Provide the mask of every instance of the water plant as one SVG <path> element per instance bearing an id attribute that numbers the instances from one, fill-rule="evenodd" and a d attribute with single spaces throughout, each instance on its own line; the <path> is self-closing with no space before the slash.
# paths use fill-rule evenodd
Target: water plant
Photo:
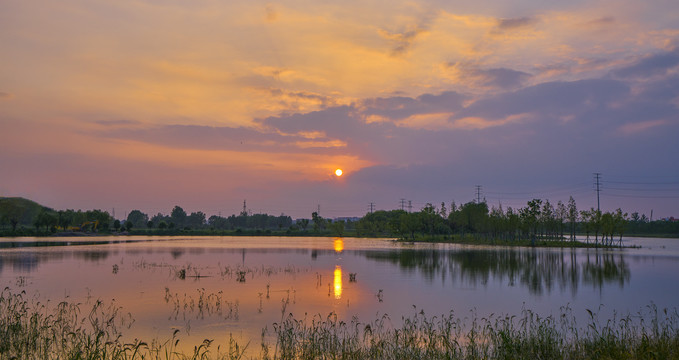
<path id="1" fill-rule="evenodd" d="M 7 288 L 0 293 L 0 359 L 245 359 L 358 359 L 643 359 L 679 359 L 679 314 L 676 309 L 658 309 L 653 303 L 634 314 L 607 316 L 605 321 L 598 320 L 600 311 L 587 310 L 584 326 L 576 323 L 575 311 L 564 306 L 556 316 L 542 316 L 526 308 L 518 315 L 501 315 L 478 316 L 474 310 L 461 319 L 453 310 L 447 314 L 431 316 L 414 308 L 413 314 L 394 321 L 387 315 L 380 315 L 370 321 L 365 322 L 355 317 L 346 322 L 336 313 L 308 315 L 299 318 L 288 312 L 289 298 L 282 300 L 280 320 L 263 329 L 259 354 L 245 354 L 251 342 L 241 345 L 230 335 L 225 339 L 206 339 L 187 353 L 179 351 L 179 331 L 175 330 L 170 339 L 163 341 L 124 341 L 123 333 L 133 320 L 113 303 L 108 305 L 98 300 L 88 304 L 79 304 L 63 301 L 56 305 L 29 299 L 25 292 L 13 293 Z M 223 353 L 220 345 L 215 347 L 214 342 L 226 344 Z"/>

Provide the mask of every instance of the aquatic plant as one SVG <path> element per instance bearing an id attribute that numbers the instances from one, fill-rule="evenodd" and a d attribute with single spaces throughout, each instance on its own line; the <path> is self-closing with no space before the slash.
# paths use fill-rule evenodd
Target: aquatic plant
<path id="1" fill-rule="evenodd" d="M 287 312 L 290 299 L 282 299 L 281 320 L 263 329 L 259 354 L 247 354 L 252 359 L 538 359 L 679 359 L 679 315 L 676 309 L 658 309 L 653 303 L 635 314 L 615 315 L 604 321 L 599 320 L 597 311 L 587 310 L 588 317 L 583 327 L 577 324 L 574 311 L 567 307 L 561 308 L 559 314 L 545 317 L 525 308 L 520 315 L 494 315 L 480 317 L 473 311 L 462 319 L 454 312 L 437 316 L 430 316 L 416 309 L 412 315 L 402 317 L 396 326 L 388 315 L 377 316 L 374 320 L 365 322 L 355 317 L 345 323 L 336 313 L 309 315 L 299 318 Z M 124 341 L 123 332 L 132 322 L 131 316 L 115 305 L 98 301 L 88 304 L 77 304 L 65 301 L 55 305 L 28 299 L 25 292 L 14 293 L 7 288 L 0 293 L 0 359 L 224 359 L 244 359 L 250 342 L 242 346 L 229 334 L 228 339 L 205 339 L 189 353 L 178 351 L 179 331 L 175 330 L 170 339 L 163 342 L 156 340 L 146 342 L 136 339 L 130 342 Z M 223 354 L 221 347 L 213 344 L 221 342 L 226 345 Z M 202 297 L 209 308 L 209 294 Z"/>

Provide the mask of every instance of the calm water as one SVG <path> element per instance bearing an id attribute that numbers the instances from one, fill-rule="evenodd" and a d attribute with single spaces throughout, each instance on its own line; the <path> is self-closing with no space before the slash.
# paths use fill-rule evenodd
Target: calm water
<path id="1" fill-rule="evenodd" d="M 341 238 L 213 237 L 98 237 L 94 238 L 24 239 L 0 239 L 0 286 L 17 292 L 23 290 L 38 299 L 58 302 L 67 299 L 84 303 L 98 299 L 120 306 L 134 322 L 123 334 L 130 339 L 169 339 L 174 329 L 180 329 L 181 344 L 191 347 L 206 338 L 226 340 L 230 333 L 243 344 L 252 339 L 251 348 L 257 348 L 262 329 L 280 320 L 283 313 L 291 313 L 300 318 L 334 312 L 347 321 L 355 316 L 367 322 L 387 313 L 395 325 L 400 325 L 400 318 L 422 310 L 429 315 L 448 314 L 452 309 L 459 318 L 470 317 L 472 309 L 479 316 L 494 314 L 519 314 L 524 307 L 544 315 L 559 314 L 561 306 L 567 306 L 584 319 L 586 309 L 598 310 L 603 318 L 618 313 L 635 313 L 650 304 L 671 308 L 679 306 L 679 239 L 626 239 L 627 243 L 641 245 L 641 249 L 611 250 L 578 249 L 574 250 L 482 247 L 435 244 L 401 244 L 388 240 Z M 33 246 L 46 240 L 60 246 Z"/>

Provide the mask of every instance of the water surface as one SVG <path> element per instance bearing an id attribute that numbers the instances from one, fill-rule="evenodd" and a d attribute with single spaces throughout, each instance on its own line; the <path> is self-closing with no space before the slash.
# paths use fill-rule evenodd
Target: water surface
<path id="1" fill-rule="evenodd" d="M 356 317 L 369 321 L 386 314 L 397 327 L 402 317 L 421 311 L 433 316 L 453 312 L 461 318 L 494 314 L 518 314 L 526 308 L 545 316 L 558 314 L 567 305 L 578 316 L 584 316 L 586 309 L 598 310 L 603 318 L 616 313 L 634 313 L 651 304 L 671 308 L 679 304 L 679 241 L 672 239 L 627 239 L 625 243 L 641 245 L 640 249 L 564 249 L 485 247 L 444 244 L 404 244 L 385 239 L 264 237 L 98 237 L 94 238 L 24 239 L 5 239 L 0 241 L 0 285 L 15 291 L 23 290 L 38 299 L 57 302 L 65 299 L 85 303 L 98 299 L 120 306 L 134 324 L 123 332 L 126 338 L 168 339 L 175 328 L 180 331 L 181 343 L 190 348 L 207 337 L 223 344 L 230 334 L 244 344 L 251 340 L 256 349 L 263 328 L 268 327 L 290 313 L 298 318 L 336 314 L 345 321 Z"/>

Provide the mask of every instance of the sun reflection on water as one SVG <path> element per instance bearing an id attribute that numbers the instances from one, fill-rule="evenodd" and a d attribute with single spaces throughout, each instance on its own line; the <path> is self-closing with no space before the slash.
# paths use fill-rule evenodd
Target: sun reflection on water
<path id="1" fill-rule="evenodd" d="M 336 265 L 334 272 L 334 293 L 335 299 L 341 299 L 342 293 L 342 270 L 340 265 Z"/>
<path id="2" fill-rule="evenodd" d="M 344 249 L 344 242 L 342 238 L 335 238 L 334 241 L 334 249 L 336 253 L 341 253 Z"/>

